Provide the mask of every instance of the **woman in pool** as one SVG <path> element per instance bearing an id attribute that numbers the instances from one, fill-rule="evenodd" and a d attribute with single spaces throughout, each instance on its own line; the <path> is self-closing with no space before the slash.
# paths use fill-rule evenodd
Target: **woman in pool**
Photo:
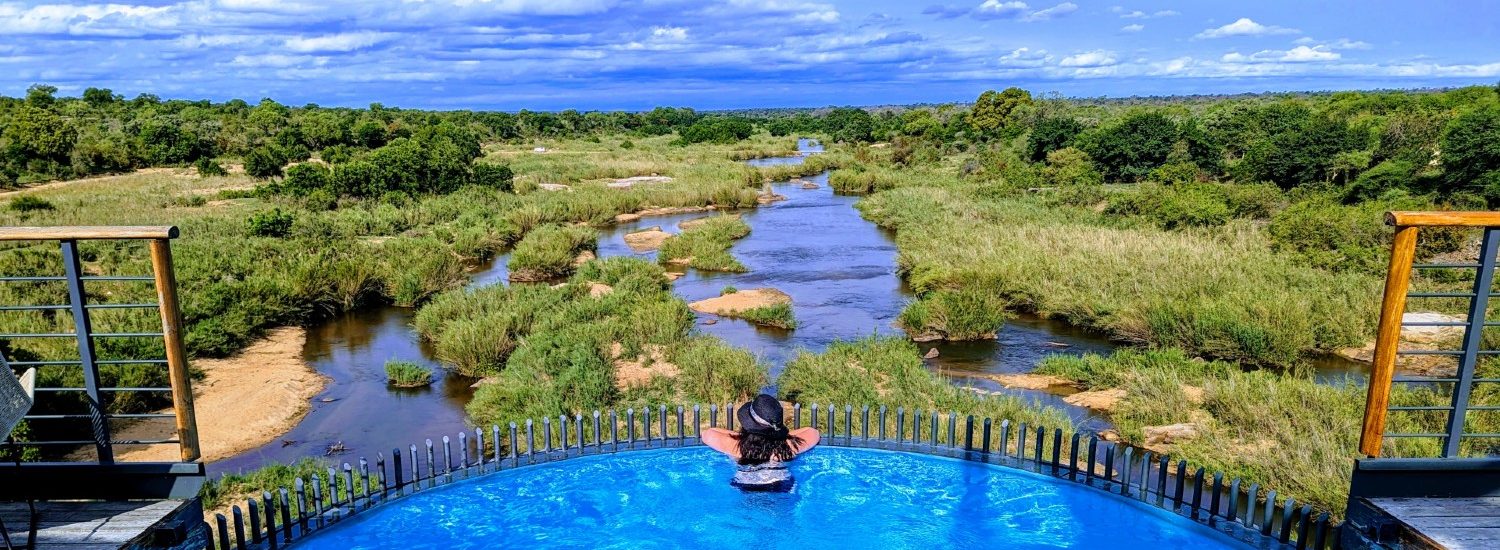
<path id="1" fill-rule="evenodd" d="M 702 440 L 708 446 L 736 460 L 738 467 L 731 484 L 744 490 L 782 492 L 789 491 L 794 483 L 786 464 L 798 455 L 813 448 L 820 440 L 820 433 L 811 427 L 789 430 L 783 422 L 783 410 L 779 401 L 770 395 L 760 394 L 752 401 L 741 406 L 735 413 L 740 427 L 738 432 L 713 427 L 703 433 Z"/>

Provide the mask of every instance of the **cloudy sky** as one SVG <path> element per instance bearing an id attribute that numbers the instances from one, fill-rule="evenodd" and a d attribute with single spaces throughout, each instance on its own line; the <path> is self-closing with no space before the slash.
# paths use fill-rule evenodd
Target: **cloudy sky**
<path id="1" fill-rule="evenodd" d="M 269 96 L 288 104 L 363 105 L 373 101 L 403 107 L 503 109 L 642 109 L 662 105 L 720 108 L 940 102 L 971 99 L 985 89 L 1012 86 L 1073 96 L 1113 96 L 1492 84 L 1500 80 L 1500 1 L 1336 1 L 1180 2 L 941 0 L 806 1 L 802 0 L 327 0 L 303 2 L 284 0 L 121 0 L 117 3 L 0 2 L 0 94 L 18 96 L 32 83 L 50 83 L 71 96 L 92 85 L 132 96 L 145 91 L 169 98 L 254 100 Z"/>

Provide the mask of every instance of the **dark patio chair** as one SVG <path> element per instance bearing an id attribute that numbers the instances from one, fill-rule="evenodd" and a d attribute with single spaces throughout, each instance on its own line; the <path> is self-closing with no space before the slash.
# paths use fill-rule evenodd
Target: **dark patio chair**
<path id="1" fill-rule="evenodd" d="M 16 377 L 4 357 L 0 355 L 0 370 L 5 373 L 0 375 L 0 425 L 7 440 L 12 441 L 10 434 L 34 404 L 35 369 L 31 369 Z M 4 543 L 7 550 L 15 550 L 8 529 L 0 517 L 0 538 Z M 28 498 L 28 512 L 27 529 L 30 534 L 36 518 L 34 502 Z M 17 468 L 21 460 L 21 452 L 18 447 L 12 447 Z M 33 545 L 29 533 L 26 547 L 30 549 Z"/>

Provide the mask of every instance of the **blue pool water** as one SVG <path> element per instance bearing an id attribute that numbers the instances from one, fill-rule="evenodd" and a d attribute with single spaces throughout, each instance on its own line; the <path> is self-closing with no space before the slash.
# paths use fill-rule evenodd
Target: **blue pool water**
<path id="1" fill-rule="evenodd" d="M 973 462 L 895 452 L 832 448 L 818 448 L 792 463 L 797 485 L 789 494 L 744 493 L 727 485 L 734 467 L 728 460 L 702 447 L 581 458 L 494 474 L 421 493 L 363 513 L 306 540 L 295 548 L 339 550 L 374 548 L 490 548 L 515 545 L 531 548 L 643 549 L 690 548 L 882 549 L 887 548 L 1187 548 L 1198 550 L 1238 547 L 1233 541 L 1182 518 L 1068 482 Z"/>

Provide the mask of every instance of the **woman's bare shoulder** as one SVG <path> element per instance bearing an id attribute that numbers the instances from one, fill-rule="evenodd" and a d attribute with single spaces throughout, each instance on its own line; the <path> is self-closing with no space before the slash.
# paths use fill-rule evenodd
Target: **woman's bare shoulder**
<path id="1" fill-rule="evenodd" d="M 709 428 L 702 433 L 700 437 L 704 444 L 709 447 L 733 458 L 738 458 L 738 435 L 734 432 L 719 428 Z"/>
<path id="2" fill-rule="evenodd" d="M 790 435 L 798 438 L 801 442 L 798 446 L 797 450 L 799 454 L 808 450 L 816 446 L 821 441 L 821 434 L 817 429 L 810 427 L 805 427 L 791 431 Z"/>

